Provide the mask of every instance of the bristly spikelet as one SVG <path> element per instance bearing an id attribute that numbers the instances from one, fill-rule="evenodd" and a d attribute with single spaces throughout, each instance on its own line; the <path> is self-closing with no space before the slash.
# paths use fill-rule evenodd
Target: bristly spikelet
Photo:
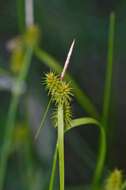
<path id="1" fill-rule="evenodd" d="M 58 88 L 56 89 L 56 86 L 55 89 L 53 92 L 52 90 L 52 95 L 54 96 L 54 100 L 57 104 L 61 103 L 59 104 L 65 104 L 67 102 L 71 102 L 71 98 L 72 94 L 71 92 L 71 88 L 69 84 L 70 83 L 67 83 L 59 79 L 59 85 L 57 85 Z"/>
<path id="2" fill-rule="evenodd" d="M 104 190 L 120 190 L 121 189 L 122 181 L 122 172 L 120 170 L 116 169 L 110 174 L 110 175 L 107 179 L 105 183 L 105 186 Z"/>
<path id="3" fill-rule="evenodd" d="M 52 72 L 51 72 L 47 74 L 46 73 L 45 81 L 46 87 L 48 91 L 48 94 L 51 95 L 53 101 L 57 104 L 63 104 L 67 102 L 71 102 L 71 98 L 72 94 L 71 90 L 72 90 L 69 83 L 65 83 L 67 82 L 61 80 L 60 77 Z"/>
<path id="4" fill-rule="evenodd" d="M 44 82 L 48 91 L 48 92 L 49 95 L 53 95 L 53 92 L 55 95 L 55 89 L 57 89 L 59 85 L 59 83 L 58 76 L 57 76 L 52 72 L 51 72 L 45 75 L 45 81 Z"/>
<path id="5" fill-rule="evenodd" d="M 64 121 L 65 125 L 65 129 L 67 129 L 71 127 L 72 115 L 71 106 L 67 101 L 64 106 L 64 119 L 65 117 Z"/>
<path id="6" fill-rule="evenodd" d="M 57 128 L 57 120 L 58 122 L 57 113 L 57 106 L 58 104 L 62 104 L 63 105 L 64 117 L 64 122 L 65 128 L 69 128 L 71 125 L 72 116 L 71 105 L 71 96 L 73 95 L 71 91 L 72 90 L 69 83 L 66 82 L 61 80 L 60 77 L 52 72 L 51 72 L 47 74 L 46 74 L 44 83 L 46 84 L 46 89 L 48 90 L 48 94 L 51 96 L 52 100 L 55 104 L 56 106 L 54 113 L 53 111 L 53 116 L 54 124 Z"/>
<path id="7" fill-rule="evenodd" d="M 71 107 L 69 103 L 68 102 L 63 105 L 64 119 L 64 128 L 65 130 L 71 127 L 72 115 Z M 54 126 L 57 127 L 58 125 L 58 109 L 57 106 L 53 112 L 52 118 L 53 120 Z"/>

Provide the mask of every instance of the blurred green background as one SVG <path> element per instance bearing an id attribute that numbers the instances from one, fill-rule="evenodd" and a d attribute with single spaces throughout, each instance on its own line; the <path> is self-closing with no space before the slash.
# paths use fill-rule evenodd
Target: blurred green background
<path id="1" fill-rule="evenodd" d="M 126 94 L 126 75 L 125 73 L 126 67 L 125 63 L 126 59 L 126 1 L 122 0 L 119 1 L 115 0 L 87 0 L 89 1 L 81 0 L 34 0 L 34 23 L 40 27 L 41 37 L 39 41 L 39 45 L 43 50 L 47 52 L 63 65 L 71 42 L 75 38 L 76 42 L 69 68 L 69 72 L 81 88 L 90 98 L 96 107 L 99 113 L 101 113 L 103 102 L 103 95 L 107 56 L 109 16 L 112 10 L 116 15 L 116 21 L 114 53 L 113 81 L 109 120 L 110 129 L 109 134 L 109 146 L 106 165 L 106 168 L 112 169 L 116 167 L 122 169 L 125 173 L 126 167 L 126 152 L 125 154 L 126 136 L 125 120 L 126 106 L 125 100 Z M 34 140 L 35 133 L 40 123 L 42 113 L 44 113 L 48 100 L 47 94 L 42 83 L 42 79 L 45 73 L 51 70 L 33 54 L 31 67 L 30 67 L 24 89 L 24 93 L 21 95 L 18 108 L 16 115 L 15 129 L 13 135 L 13 140 L 10 151 L 5 182 L 5 189 L 48 189 L 48 186 L 52 163 L 52 157 L 54 150 L 56 139 L 56 131 L 53 127 L 50 119 L 51 111 L 48 115 L 45 126 L 40 133 L 38 140 Z M 24 0 L 1 0 L 0 3 L 0 90 L 0 144 L 2 146 L 7 119 L 8 111 L 11 99 L 11 90 L 14 77 L 10 65 L 10 53 L 7 47 L 10 40 L 21 34 L 25 31 L 25 10 L 18 5 L 22 4 Z M 67 187 L 73 186 L 77 187 L 89 183 L 96 163 L 98 131 L 91 126 L 83 128 L 75 129 L 65 136 L 65 147 L 66 181 Z M 88 116 L 90 115 L 80 106 L 75 98 L 73 100 L 73 117 Z"/>

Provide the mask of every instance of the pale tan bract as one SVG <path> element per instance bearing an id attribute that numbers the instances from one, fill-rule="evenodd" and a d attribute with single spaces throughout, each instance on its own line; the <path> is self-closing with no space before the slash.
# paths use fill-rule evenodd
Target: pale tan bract
<path id="1" fill-rule="evenodd" d="M 61 74 L 61 77 L 60 77 L 62 81 L 64 77 L 69 64 L 70 60 L 73 50 L 75 42 L 75 41 L 74 39 L 71 45 L 66 59 L 63 70 Z"/>

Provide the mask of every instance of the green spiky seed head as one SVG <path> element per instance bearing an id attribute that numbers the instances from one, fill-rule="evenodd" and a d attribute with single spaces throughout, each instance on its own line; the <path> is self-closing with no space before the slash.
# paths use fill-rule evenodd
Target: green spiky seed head
<path id="1" fill-rule="evenodd" d="M 49 93 L 49 96 L 51 94 L 52 96 L 52 91 L 56 89 L 57 89 L 58 85 L 59 85 L 59 81 L 57 76 L 52 72 L 48 73 L 45 75 L 45 82 L 44 80 L 47 89 Z"/>
<path id="2" fill-rule="evenodd" d="M 120 170 L 116 169 L 109 175 L 109 176 L 106 181 L 105 186 L 105 190 L 120 190 L 121 189 L 122 181 L 122 172 Z"/>
<path id="3" fill-rule="evenodd" d="M 67 102 L 71 102 L 71 98 L 72 94 L 71 90 L 72 90 L 69 83 L 66 82 L 61 80 L 60 77 L 52 72 L 51 72 L 47 74 L 46 75 L 45 82 L 47 90 L 48 90 L 48 94 L 51 95 L 51 96 L 53 100 L 56 104 L 63 104 Z"/>
<path id="4" fill-rule="evenodd" d="M 67 128 L 71 126 L 72 115 L 71 106 L 71 97 L 73 96 L 72 92 L 72 88 L 70 87 L 70 83 L 68 83 L 60 79 L 60 77 L 52 72 L 51 72 L 47 74 L 46 74 L 44 83 L 46 84 L 46 88 L 48 91 L 48 95 L 50 95 L 52 99 L 52 100 L 55 104 L 56 107 L 53 113 L 53 118 L 54 124 L 57 128 L 57 120 L 58 122 L 57 113 L 57 105 L 62 104 L 63 106 L 64 116 L 64 120 L 65 128 Z"/>

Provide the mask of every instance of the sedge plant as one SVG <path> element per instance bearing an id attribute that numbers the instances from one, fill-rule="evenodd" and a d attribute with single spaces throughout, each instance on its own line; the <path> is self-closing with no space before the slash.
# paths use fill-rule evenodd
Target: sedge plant
<path id="1" fill-rule="evenodd" d="M 67 69 L 72 52 L 74 45 L 75 41 L 74 40 L 71 46 L 67 57 L 64 68 L 60 76 L 57 75 L 52 72 L 48 73 L 46 76 L 45 81 L 46 87 L 48 91 L 48 95 L 52 96 L 51 97 L 52 103 L 53 101 L 55 105 L 55 109 L 53 115 L 54 126 L 57 127 L 58 133 L 57 143 L 59 155 L 59 164 L 60 182 L 60 190 L 64 190 L 65 189 L 64 180 L 64 139 L 64 131 L 71 127 L 72 116 L 71 105 L 71 98 L 73 94 L 72 95 L 70 84 L 64 81 L 64 76 Z M 52 180 L 51 183 L 53 183 Z M 52 186 L 52 185 L 53 184 L 49 185 Z"/>
<path id="2" fill-rule="evenodd" d="M 68 131 L 75 127 L 77 127 L 83 125 L 87 125 L 92 124 L 98 127 L 98 128 L 100 132 L 100 139 L 99 156 L 96 167 L 93 182 L 93 189 L 96 189 L 97 185 L 102 173 L 105 159 L 106 151 L 106 137 L 104 129 L 99 121 L 93 118 L 88 117 L 73 119 L 72 118 L 71 100 L 73 95 L 72 89 L 69 82 L 64 81 L 64 76 L 66 72 L 70 58 L 73 48 L 74 44 L 74 40 L 69 51 L 64 68 L 60 75 L 55 74 L 54 72 L 50 72 L 46 74 L 44 82 L 48 91 L 48 95 L 51 97 L 50 101 L 48 105 L 49 107 L 50 102 L 54 103 L 55 107 L 52 118 L 53 118 L 54 125 L 57 129 L 57 135 L 58 133 L 56 148 L 54 155 L 53 165 L 52 170 L 52 172 L 50 180 L 49 190 L 53 190 L 55 175 L 56 166 L 57 154 L 59 154 L 59 166 L 60 190 L 64 190 L 65 188 L 64 173 L 65 173 L 64 168 L 65 168 L 64 161 L 64 134 Z M 37 137 L 39 133 L 41 126 L 40 124 L 40 127 L 37 132 Z M 44 118 L 45 120 L 45 116 L 44 114 Z M 42 119 L 42 123 L 43 125 L 43 121 Z"/>
<path id="3" fill-rule="evenodd" d="M 96 109 L 90 100 L 78 86 L 76 82 L 66 73 L 71 54 L 74 46 L 74 40 L 71 46 L 70 50 L 63 69 L 52 57 L 38 47 L 34 48 L 34 44 L 31 45 L 33 35 L 26 35 L 23 40 L 25 40 L 27 45 L 24 52 L 20 52 L 20 49 L 15 50 L 16 52 L 16 57 L 14 54 L 13 60 L 21 57 L 22 66 L 21 68 L 16 65 L 12 65 L 13 68 L 17 70 L 19 69 L 19 72 L 17 76 L 15 86 L 12 92 L 12 97 L 8 114 L 7 123 L 5 131 L 5 135 L 3 144 L 1 152 L 2 152 L 0 160 L 0 190 L 4 189 L 3 188 L 9 152 L 12 140 L 12 136 L 14 129 L 17 109 L 19 102 L 21 94 L 20 90 L 22 87 L 23 82 L 25 82 L 29 69 L 33 52 L 35 49 L 35 54 L 37 58 L 54 70 L 56 71 L 47 73 L 44 80 L 48 94 L 51 97 L 47 108 L 43 118 L 42 119 L 39 130 L 37 131 L 36 138 L 37 138 L 41 128 L 43 126 L 50 104 L 53 103 L 55 107 L 52 116 L 54 124 L 57 130 L 57 142 L 54 155 L 52 171 L 49 186 L 49 190 L 54 190 L 54 185 L 55 175 L 57 156 L 59 159 L 59 166 L 60 190 L 65 190 L 65 179 L 64 146 L 64 137 L 65 133 L 78 126 L 93 125 L 97 126 L 99 130 L 99 135 L 100 137 L 98 158 L 91 188 L 96 190 L 99 186 L 99 182 L 101 178 L 103 171 L 105 161 L 106 153 L 106 128 L 108 128 L 108 119 L 110 98 L 111 86 L 112 74 L 113 52 L 114 28 L 114 13 L 110 17 L 110 35 L 108 52 L 108 69 L 106 77 L 106 81 L 104 97 L 103 116 L 101 121 Z M 76 97 L 81 106 L 88 112 L 91 117 L 85 117 L 74 119 L 72 117 L 72 113 L 71 102 L 74 93 Z M 109 179 L 106 183 L 105 190 L 111 190 L 108 187 Z M 20 27 L 23 32 L 23 28 L 22 19 L 20 19 Z M 121 188 L 125 190 L 125 182 Z M 67 81 L 63 80 L 66 74 Z M 21 10 L 18 10 L 19 16 L 20 17 Z M 21 3 L 21 0 L 17 1 Z M 55 74 L 59 72 L 61 74 Z M 120 190 L 119 188 L 116 190 Z"/>
<path id="4" fill-rule="evenodd" d="M 74 87 L 76 88 L 75 93 L 77 89 L 75 84 L 72 79 L 73 85 L 73 90 L 70 86 L 70 83 L 64 81 L 64 76 L 66 72 L 72 51 L 74 43 L 73 41 L 63 70 L 59 76 L 53 72 L 47 73 L 45 81 L 47 91 L 48 89 L 48 94 L 51 98 L 43 118 L 39 130 L 38 128 L 37 137 L 40 131 L 40 130 L 43 125 L 51 102 L 55 103 L 55 109 L 53 115 L 54 126 L 56 126 L 58 131 L 58 135 L 56 147 L 54 155 L 52 171 L 50 181 L 49 190 L 53 190 L 54 186 L 55 172 L 56 166 L 57 155 L 59 151 L 59 164 L 60 190 L 64 190 L 65 186 L 64 179 L 64 134 L 68 131 L 75 127 L 83 125 L 94 125 L 98 127 L 100 133 L 99 137 L 99 149 L 97 162 L 93 177 L 93 181 L 90 189 L 97 190 L 100 188 L 100 180 L 103 173 L 104 165 L 106 156 L 107 144 L 106 134 L 108 126 L 108 120 L 110 100 L 111 92 L 112 72 L 113 58 L 114 36 L 115 16 L 113 12 L 110 16 L 110 23 L 108 43 L 108 60 L 105 84 L 104 97 L 103 112 L 102 119 L 98 120 L 94 117 L 87 117 L 72 119 L 71 104 L 71 99 L 73 95 Z M 36 56 L 48 63 L 50 67 L 57 71 L 61 71 L 61 67 L 53 60 L 47 55 L 39 50 L 36 50 Z M 68 82 L 71 79 L 68 75 Z"/>

